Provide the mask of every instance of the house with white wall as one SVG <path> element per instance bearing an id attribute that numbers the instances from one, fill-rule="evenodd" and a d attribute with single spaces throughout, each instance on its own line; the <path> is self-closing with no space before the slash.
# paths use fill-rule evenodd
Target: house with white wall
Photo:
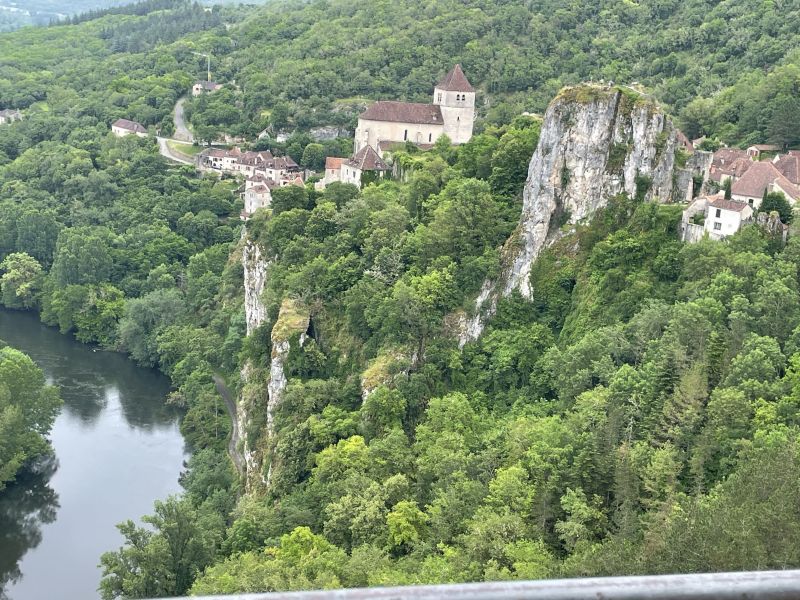
<path id="1" fill-rule="evenodd" d="M 192 87 L 192 96 L 195 97 L 199 96 L 205 93 L 212 93 L 220 89 L 224 86 L 219 83 L 211 81 L 196 81 Z"/>
<path id="2" fill-rule="evenodd" d="M 352 158 L 342 163 L 340 167 L 340 177 L 339 181 L 355 185 L 360 188 L 364 182 L 365 174 L 370 174 L 373 179 L 384 178 L 391 169 L 381 158 L 375 149 L 370 146 L 365 146 Z"/>
<path id="3" fill-rule="evenodd" d="M 139 137 L 146 137 L 148 134 L 147 129 L 140 123 L 126 119 L 119 119 L 111 125 L 111 130 L 114 135 L 118 137 L 123 137 L 129 135 L 135 135 Z"/>
<path id="4" fill-rule="evenodd" d="M 753 216 L 753 209 L 749 204 L 732 200 L 726 200 L 722 198 L 716 198 L 707 204 L 704 228 L 710 238 L 718 240 L 736 233 L 743 224 L 751 220 Z"/>

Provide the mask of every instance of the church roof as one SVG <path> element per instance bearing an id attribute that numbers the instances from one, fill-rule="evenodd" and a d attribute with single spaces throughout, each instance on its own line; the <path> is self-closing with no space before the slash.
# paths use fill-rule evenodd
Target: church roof
<path id="1" fill-rule="evenodd" d="M 463 72 L 460 64 L 456 64 L 439 82 L 436 86 L 437 89 L 441 89 L 445 91 L 468 92 L 473 92 L 475 91 L 473 87 L 469 82 Z"/>
<path id="2" fill-rule="evenodd" d="M 443 119 L 439 105 L 390 101 L 378 101 L 371 105 L 359 118 L 367 120 L 419 124 L 443 124 Z"/>
<path id="3" fill-rule="evenodd" d="M 390 169 L 371 146 L 366 145 L 352 158 L 347 162 L 351 166 L 359 169 L 362 171 L 388 171 Z"/>

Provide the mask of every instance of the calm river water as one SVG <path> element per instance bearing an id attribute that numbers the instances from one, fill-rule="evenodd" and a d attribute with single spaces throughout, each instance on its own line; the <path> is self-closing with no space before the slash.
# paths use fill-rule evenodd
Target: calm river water
<path id="1" fill-rule="evenodd" d="M 0 599 L 21 600 L 89 600 L 100 597 L 97 590 L 100 577 L 99 558 L 104 551 L 117 549 L 123 541 L 114 524 L 152 512 L 153 501 L 180 490 L 177 480 L 185 455 L 184 443 L 178 429 L 178 414 L 162 404 L 170 383 L 156 371 L 138 368 L 122 355 L 94 350 L 40 324 L 36 315 L 0 310 L 0 339 L 31 356 L 52 383 L 59 385 L 64 405 L 50 436 L 56 453 L 53 464 L 43 466 L 40 474 L 28 475 L 0 493 Z"/>

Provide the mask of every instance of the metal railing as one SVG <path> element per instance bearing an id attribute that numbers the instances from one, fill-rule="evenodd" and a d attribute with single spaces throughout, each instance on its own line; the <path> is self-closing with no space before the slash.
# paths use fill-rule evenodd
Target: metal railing
<path id="1" fill-rule="evenodd" d="M 382 587 L 301 592 L 268 593 L 221 596 L 195 597 L 199 600 L 429 600 L 444 598 L 457 598 L 461 600 L 732 600 L 800 600 L 800 570 L 775 571 L 596 578 L 584 578 L 553 580 L 521 581 L 402 587 Z"/>

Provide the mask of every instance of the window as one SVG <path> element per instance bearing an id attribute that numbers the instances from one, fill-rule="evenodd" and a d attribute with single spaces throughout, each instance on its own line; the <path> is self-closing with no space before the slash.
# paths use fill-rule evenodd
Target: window
<path id="1" fill-rule="evenodd" d="M 442 101 L 442 94 L 440 93 L 438 93 L 438 97 L 437 101 L 440 102 Z"/>
<path id="2" fill-rule="evenodd" d="M 405 142 L 408 138 L 408 129 L 404 130 L 404 140 Z"/>
<path id="3" fill-rule="evenodd" d="M 716 209 L 716 214 L 714 215 L 718 218 L 722 217 L 721 216 L 721 209 Z"/>
<path id="4" fill-rule="evenodd" d="M 713 229 L 716 230 L 721 230 L 721 223 L 719 222 L 715 222 L 713 226 Z"/>
<path id="5" fill-rule="evenodd" d="M 429 133 L 429 144 L 432 140 L 432 133 Z"/>
<path id="6" fill-rule="evenodd" d="M 748 199 L 748 204 L 752 207 L 754 203 L 754 201 L 751 197 L 751 199 Z"/>

